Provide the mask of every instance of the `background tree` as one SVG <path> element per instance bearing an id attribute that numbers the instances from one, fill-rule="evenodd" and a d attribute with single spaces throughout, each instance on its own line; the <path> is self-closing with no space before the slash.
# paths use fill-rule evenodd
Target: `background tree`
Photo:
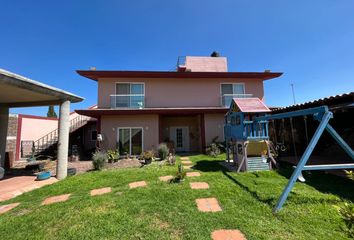
<path id="1" fill-rule="evenodd" d="M 57 115 L 54 109 L 54 106 L 49 106 L 48 108 L 47 117 L 50 117 L 57 118 Z"/>

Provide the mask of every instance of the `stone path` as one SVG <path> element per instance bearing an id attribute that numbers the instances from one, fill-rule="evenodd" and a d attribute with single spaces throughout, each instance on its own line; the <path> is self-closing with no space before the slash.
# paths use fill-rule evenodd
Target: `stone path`
<path id="1" fill-rule="evenodd" d="M 216 198 L 200 198 L 195 200 L 197 204 L 198 210 L 202 212 L 215 212 L 222 211 L 222 210 Z"/>
<path id="2" fill-rule="evenodd" d="M 185 161 L 181 161 L 182 164 L 185 165 L 191 165 L 194 163 L 192 161 L 186 160 Z"/>
<path id="3" fill-rule="evenodd" d="M 166 176 L 163 176 L 159 177 L 160 181 L 168 182 L 169 181 L 173 179 L 174 177 L 170 175 Z"/>
<path id="4" fill-rule="evenodd" d="M 111 188 L 112 187 L 106 187 L 104 188 L 94 189 L 90 191 L 90 195 L 93 196 L 101 195 L 103 194 L 110 193 L 112 191 Z"/>
<path id="5" fill-rule="evenodd" d="M 189 157 L 181 157 L 180 159 L 182 160 L 180 161 L 189 160 Z"/>
<path id="6" fill-rule="evenodd" d="M 64 194 L 62 195 L 54 196 L 46 198 L 42 203 L 42 205 L 47 205 L 60 202 L 64 202 L 68 200 L 70 198 L 71 194 Z"/>
<path id="7" fill-rule="evenodd" d="M 9 211 L 16 207 L 20 204 L 18 201 L 17 203 L 13 203 L 5 205 L 0 206 L 0 215 Z"/>
<path id="8" fill-rule="evenodd" d="M 238 230 L 217 230 L 212 232 L 211 237 L 214 240 L 246 240 L 245 236 Z"/>
<path id="9" fill-rule="evenodd" d="M 140 181 L 136 182 L 133 182 L 129 184 L 129 188 L 131 189 L 140 187 L 144 187 L 148 185 L 147 184 L 145 181 Z"/>
<path id="10" fill-rule="evenodd" d="M 40 181 L 36 181 L 36 176 L 18 176 L 9 178 L 0 181 L 0 202 L 5 201 L 20 195 L 26 192 L 28 192 L 41 187 L 54 183 L 58 181 L 57 179 L 52 177 L 52 178 L 46 180 Z"/>
<path id="11" fill-rule="evenodd" d="M 191 189 L 209 189 L 209 187 L 208 183 L 204 182 L 191 182 L 190 185 Z"/>
<path id="12" fill-rule="evenodd" d="M 199 177 L 201 174 L 198 172 L 187 172 L 186 175 L 188 177 Z"/>

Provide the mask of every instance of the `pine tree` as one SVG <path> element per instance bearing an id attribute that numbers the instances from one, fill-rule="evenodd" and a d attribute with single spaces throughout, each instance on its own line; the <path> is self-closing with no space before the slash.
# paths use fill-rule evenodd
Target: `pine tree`
<path id="1" fill-rule="evenodd" d="M 47 117 L 57 118 L 57 115 L 54 109 L 54 106 L 49 106 L 48 108 Z"/>

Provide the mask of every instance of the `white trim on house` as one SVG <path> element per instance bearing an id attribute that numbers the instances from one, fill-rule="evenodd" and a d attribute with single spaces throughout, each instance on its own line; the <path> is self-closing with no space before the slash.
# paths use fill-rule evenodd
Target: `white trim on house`
<path id="1" fill-rule="evenodd" d="M 131 130 L 132 129 L 141 129 L 142 131 L 142 152 L 144 152 L 144 127 L 117 127 L 117 143 L 119 143 L 119 130 L 122 129 L 130 129 L 130 130 L 129 132 L 131 138 Z M 131 143 L 131 139 L 130 137 L 129 145 L 129 149 L 130 149 L 129 155 L 133 155 L 131 153 L 132 148 Z"/>

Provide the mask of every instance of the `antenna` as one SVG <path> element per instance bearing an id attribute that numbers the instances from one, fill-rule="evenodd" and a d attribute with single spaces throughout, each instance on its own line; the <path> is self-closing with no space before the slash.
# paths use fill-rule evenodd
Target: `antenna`
<path id="1" fill-rule="evenodd" d="M 289 84 L 291 85 L 293 98 L 293 103 L 295 106 L 296 102 L 295 95 L 294 84 L 293 83 Z"/>

